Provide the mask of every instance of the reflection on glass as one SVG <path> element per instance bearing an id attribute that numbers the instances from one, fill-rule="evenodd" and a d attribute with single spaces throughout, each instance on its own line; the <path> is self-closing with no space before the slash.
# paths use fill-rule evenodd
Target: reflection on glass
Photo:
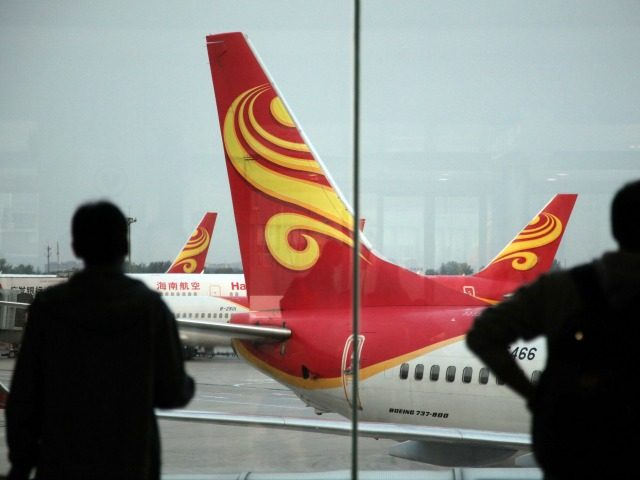
<path id="1" fill-rule="evenodd" d="M 0 156 L 4 191 L 0 192 L 0 246 L 9 264 L 29 263 L 43 270 L 47 243 L 60 242 L 60 265 L 72 260 L 66 228 L 69 212 L 84 199 L 106 196 L 130 209 L 137 222 L 132 232 L 132 260 L 146 263 L 168 259 L 184 241 L 182 226 L 192 226 L 210 208 L 219 212 L 210 262 L 243 267 L 251 302 L 234 299 L 234 313 L 182 303 L 175 313 L 183 320 L 213 320 L 271 328 L 272 342 L 241 341 L 234 346 L 244 360 L 220 357 L 190 360 L 187 367 L 199 380 L 199 396 L 189 408 L 227 413 L 302 417 L 307 420 L 345 419 L 356 404 L 362 421 L 515 432 L 527 430 L 526 409 L 464 350 L 461 340 L 476 310 L 514 290 L 516 281 L 489 297 L 475 274 L 492 264 L 529 221 L 558 193 L 578 193 L 569 226 L 557 247 L 554 269 L 589 260 L 612 246 L 607 221 L 610 196 L 624 182 L 640 174 L 637 48 L 640 32 L 636 7 L 609 8 L 596 2 L 554 5 L 553 11 L 530 2 L 441 5 L 408 0 L 400 10 L 388 2 L 363 2 L 361 58 L 361 216 L 366 219 L 359 259 L 362 269 L 362 325 L 356 342 L 351 327 L 353 217 L 346 199 L 351 199 L 352 5 L 344 2 L 267 3 L 248 6 L 221 0 L 214 11 L 188 4 L 160 9 L 145 3 L 109 11 L 89 5 L 68 7 L 14 5 L 2 7 L 0 57 L 13 67 L 3 73 Z M 347 469 L 351 461 L 349 438 L 298 432 L 162 421 L 165 473 Z M 387 455 L 393 440 L 362 440 L 359 460 L 361 469 L 423 469 L 426 465 Z M 258 65 L 237 37 L 211 37 L 207 51 L 214 75 L 214 102 L 203 45 L 205 35 L 243 29 L 262 58 Z M 356 351 L 362 382 L 357 401 L 350 392 Z M 475 369 L 486 396 L 471 402 L 465 392 L 479 386 L 466 368 Z M 543 353 L 524 366 L 536 379 Z M 197 298 L 171 290 L 166 302 Z M 495 417 L 518 418 L 518 423 L 491 423 Z M 262 73 L 263 64 L 272 73 L 277 85 Z M 426 365 L 430 381 L 421 380 Z M 10 379 L 10 366 L 0 380 Z"/>

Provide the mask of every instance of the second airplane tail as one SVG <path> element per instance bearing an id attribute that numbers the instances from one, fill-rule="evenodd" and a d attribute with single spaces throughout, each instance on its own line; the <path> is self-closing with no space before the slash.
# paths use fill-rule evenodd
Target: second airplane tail
<path id="1" fill-rule="evenodd" d="M 491 280 L 498 280 L 518 285 L 530 282 L 550 269 L 565 231 L 577 197 L 577 194 L 557 194 L 518 234 L 484 269 L 477 273 L 476 277 Z"/>
<path id="2" fill-rule="evenodd" d="M 217 213 L 211 212 L 206 212 L 202 219 L 174 261 L 169 268 L 166 273 L 203 273 L 205 268 L 206 258 L 211 241 L 213 229 L 217 218 Z"/>

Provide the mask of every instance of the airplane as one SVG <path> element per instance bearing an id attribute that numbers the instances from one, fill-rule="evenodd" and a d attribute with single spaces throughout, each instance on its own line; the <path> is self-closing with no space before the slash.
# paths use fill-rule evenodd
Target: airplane
<path id="1" fill-rule="evenodd" d="M 139 280 L 162 295 L 178 321 L 180 338 L 183 345 L 183 352 L 186 359 L 191 359 L 195 357 L 200 347 L 211 352 L 217 347 L 232 347 L 229 336 L 219 335 L 202 327 L 212 323 L 227 322 L 232 314 L 247 311 L 246 296 L 246 287 L 243 274 L 208 274 L 203 272 L 217 213 L 206 212 L 196 229 L 186 243 L 166 273 L 145 273 L 128 275 Z"/>
<path id="2" fill-rule="evenodd" d="M 130 274 L 133 278 L 138 278 L 151 288 L 157 290 L 161 295 L 174 296 L 187 296 L 205 294 L 215 296 L 245 296 L 244 276 L 240 274 L 210 274 L 216 276 L 208 276 L 204 273 L 206 257 L 210 246 L 213 230 L 217 216 L 216 212 L 205 212 L 203 217 L 166 272 L 162 274 Z M 33 295 L 45 288 L 66 281 L 66 277 L 53 274 L 37 275 L 0 274 L 0 289 L 14 290 Z M 196 278 L 193 274 L 202 274 Z"/>
<path id="3" fill-rule="evenodd" d="M 180 327 L 179 332 L 184 348 L 185 357 L 189 359 L 194 357 L 199 346 L 210 351 L 216 347 L 231 347 L 229 337 L 202 330 L 201 325 L 213 322 L 226 322 L 233 313 L 247 311 L 246 300 L 246 289 L 243 274 L 207 274 L 203 273 L 217 213 L 207 211 L 166 273 L 145 273 L 128 275 L 141 281 L 161 295 L 178 320 Z M 4 305 L 22 310 L 27 308 L 35 295 L 44 288 L 66 281 L 66 277 L 54 275 L 0 275 L 0 290 L 5 289 L 29 294 L 27 300 L 18 296 L 17 301 L 4 300 L 0 292 L 0 306 Z M 0 341 L 13 345 L 19 344 L 22 334 L 22 329 L 0 330 Z M 24 313 L 16 312 L 16 319 L 23 323 Z"/>
<path id="4" fill-rule="evenodd" d="M 197 296 L 222 297 L 246 297 L 246 288 L 243 274 L 204 274 L 206 256 L 211 243 L 212 233 L 218 213 L 206 212 L 198 225 L 166 272 L 162 273 L 133 273 L 128 275 L 143 282 L 150 288 L 157 291 L 164 297 Z"/>
<path id="5" fill-rule="evenodd" d="M 213 212 L 206 212 L 202 219 L 173 262 L 168 269 L 166 273 L 203 273 L 205 269 L 206 258 L 211 241 L 213 229 L 217 218 L 217 213 Z"/>
<path id="6" fill-rule="evenodd" d="M 476 276 L 451 280 L 424 276 L 391 263 L 380 256 L 356 227 L 354 216 L 245 36 L 239 32 L 210 35 L 206 41 L 248 295 L 249 311 L 233 315 L 225 329 L 239 355 L 250 364 L 289 388 L 317 413 L 334 412 L 351 419 L 353 409 L 358 409 L 358 434 L 403 441 L 392 448 L 391 455 L 441 465 L 487 465 L 530 451 L 529 416 L 523 401 L 503 385 L 465 346 L 465 333 L 483 308 L 551 264 L 551 259 L 535 268 L 537 260 L 552 248 L 554 255 L 576 196 L 560 196 L 563 208 L 548 210 L 528 226 L 491 264 Z M 163 419 L 264 426 L 351 435 L 351 423 L 283 417 L 241 416 L 202 412 L 179 411 L 163 413 Z M 536 378 L 545 363 L 545 344 L 540 341 L 515 344 L 512 351 L 526 372 Z M 360 326 L 357 338 L 352 333 L 354 235 L 360 235 L 358 293 Z M 355 396 L 352 390 L 355 363 L 358 368 L 359 388 Z M 475 278 L 478 283 L 475 293 L 460 289 Z"/>

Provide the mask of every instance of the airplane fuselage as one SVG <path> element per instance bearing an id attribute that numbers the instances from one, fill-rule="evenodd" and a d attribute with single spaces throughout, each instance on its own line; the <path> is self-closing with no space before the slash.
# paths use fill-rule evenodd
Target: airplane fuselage
<path id="1" fill-rule="evenodd" d="M 151 289 L 156 291 L 165 297 L 205 296 L 216 297 L 246 297 L 246 286 L 243 274 L 197 274 L 151 273 L 149 274 L 127 274 L 130 276 L 143 282 Z"/>
<path id="2" fill-rule="evenodd" d="M 354 341 L 351 329 L 351 312 L 346 310 L 299 310 L 292 312 L 283 311 L 276 317 L 260 317 L 260 325 L 286 326 L 296 333 L 284 343 L 255 345 L 248 342 L 235 341 L 236 349 L 241 356 L 264 372 L 293 390 L 299 397 L 319 411 L 331 411 L 350 418 L 353 403 L 358 404 L 360 420 L 444 427 L 494 430 L 506 432 L 528 432 L 529 418 L 524 401 L 496 379 L 466 347 L 464 340 L 465 333 L 481 309 L 476 307 L 371 307 L 362 309 L 358 343 Z M 546 356 L 543 341 L 513 345 L 512 351 L 528 375 L 538 375 L 544 364 Z M 359 393 L 355 403 L 352 391 L 353 373 L 353 351 L 359 349 Z M 251 324 L 251 315 L 244 319 Z"/>

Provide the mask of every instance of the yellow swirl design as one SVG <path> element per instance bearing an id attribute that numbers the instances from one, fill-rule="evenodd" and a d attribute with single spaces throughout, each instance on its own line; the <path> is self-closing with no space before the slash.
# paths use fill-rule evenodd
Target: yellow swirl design
<path id="1" fill-rule="evenodd" d="M 233 167 L 249 184 L 261 192 L 275 199 L 300 207 L 349 231 L 353 231 L 353 217 L 333 188 L 316 182 L 313 178 L 323 174 L 321 167 L 309 154 L 309 149 L 304 143 L 294 142 L 275 137 L 259 124 L 255 112 L 257 98 L 271 91 L 270 85 L 261 85 L 247 90 L 234 100 L 226 113 L 223 126 L 223 139 L 226 152 Z M 303 250 L 297 250 L 289 244 L 289 235 L 292 231 L 301 230 L 331 237 L 351 246 L 352 239 L 340 229 L 301 214 L 276 214 L 265 224 L 265 236 L 270 253 L 277 262 L 289 269 L 300 271 L 310 268 L 316 263 L 320 255 L 319 243 L 308 233 L 301 234 L 307 244 Z M 277 95 L 269 102 L 269 112 L 272 118 L 282 126 L 295 128 L 295 124 Z M 274 169 L 269 166 L 283 167 L 303 175 L 313 175 L 307 179 L 291 176 Z M 298 156 L 290 155 L 273 149 L 269 145 L 274 145 L 285 151 L 296 152 Z M 308 158 L 301 158 L 299 153 L 306 153 Z M 251 154 L 245 146 L 249 147 Z"/>
<path id="2" fill-rule="evenodd" d="M 209 246 L 211 238 L 207 230 L 202 227 L 198 227 L 191 236 L 185 247 L 180 253 L 171 268 L 176 267 L 180 267 L 184 273 L 193 273 L 197 267 L 197 261 L 193 258 L 206 251 Z"/>
<path id="3" fill-rule="evenodd" d="M 295 125 L 289 113 L 284 106 L 284 105 L 279 97 L 274 97 L 270 104 L 270 110 L 274 118 L 281 124 L 287 127 L 294 128 Z"/>
<path id="4" fill-rule="evenodd" d="M 238 122 L 242 137 L 255 152 L 263 158 L 275 164 L 294 170 L 321 173 L 320 166 L 314 161 L 306 159 L 302 159 L 277 152 L 269 148 L 252 135 L 245 122 L 244 115 L 239 115 Z M 304 144 L 277 139 L 273 142 L 275 137 L 259 126 L 254 114 L 254 104 L 259 95 L 265 92 L 265 88 L 260 88 L 251 95 L 251 99 L 248 108 L 248 114 L 251 126 L 254 128 L 258 126 L 256 130 L 267 140 L 269 140 L 281 147 L 299 151 L 305 151 L 301 148 L 307 149 Z M 242 111 L 246 109 L 246 102 L 248 99 L 242 102 Z"/>
<path id="5" fill-rule="evenodd" d="M 298 213 L 286 213 L 276 214 L 267 221 L 264 232 L 268 250 L 275 260 L 286 268 L 297 271 L 309 269 L 316 263 L 321 254 L 319 244 L 312 234 L 320 234 L 337 240 L 349 246 L 353 245 L 352 238 L 341 229 L 353 232 L 353 217 L 333 188 L 314 181 L 317 176 L 323 174 L 321 167 L 309 153 L 308 145 L 279 138 L 268 132 L 259 122 L 255 111 L 258 97 L 272 91 L 270 85 L 259 85 L 243 92 L 232 103 L 225 116 L 223 128 L 223 139 L 226 152 L 233 167 L 249 184 L 261 192 L 275 199 L 297 206 L 331 222 L 340 228 Z M 279 98 L 275 95 L 269 103 L 269 114 L 280 126 L 295 129 L 295 124 Z M 306 244 L 302 251 L 295 248 L 288 242 L 291 232 L 303 229 L 306 233 L 301 234 Z M 299 174 L 297 176 L 287 175 L 271 166 L 283 167 Z M 297 155 L 287 155 L 287 150 Z M 313 175 L 305 180 L 304 175 Z M 300 157 L 302 152 L 307 158 Z M 275 150 L 272 146 L 280 148 Z"/>
<path id="6" fill-rule="evenodd" d="M 187 273 L 194 273 L 197 267 L 197 262 L 195 259 L 191 258 L 187 258 L 180 261 L 177 261 L 174 265 L 181 268 L 182 272 Z"/>
<path id="7" fill-rule="evenodd" d="M 532 250 L 542 247 L 551 243 L 557 239 L 562 233 L 563 229 L 563 225 L 559 218 L 552 214 L 548 213 L 542 213 L 541 216 L 536 216 L 532 221 L 496 258 L 492 263 L 493 264 L 503 261 L 512 260 L 511 266 L 516 270 L 523 271 L 532 269 L 538 263 L 538 257 Z"/>
<path id="8" fill-rule="evenodd" d="M 320 251 L 317 241 L 308 234 L 301 234 L 307 243 L 303 250 L 298 250 L 292 247 L 289 242 L 289 234 L 296 230 L 304 230 L 319 233 L 336 239 L 350 246 L 354 245 L 352 239 L 347 235 L 336 229 L 329 226 L 324 223 L 306 216 L 294 213 L 280 213 L 271 217 L 265 226 L 265 237 L 268 248 L 274 258 L 282 265 L 289 269 L 298 271 L 310 269 L 318 260 Z"/>

